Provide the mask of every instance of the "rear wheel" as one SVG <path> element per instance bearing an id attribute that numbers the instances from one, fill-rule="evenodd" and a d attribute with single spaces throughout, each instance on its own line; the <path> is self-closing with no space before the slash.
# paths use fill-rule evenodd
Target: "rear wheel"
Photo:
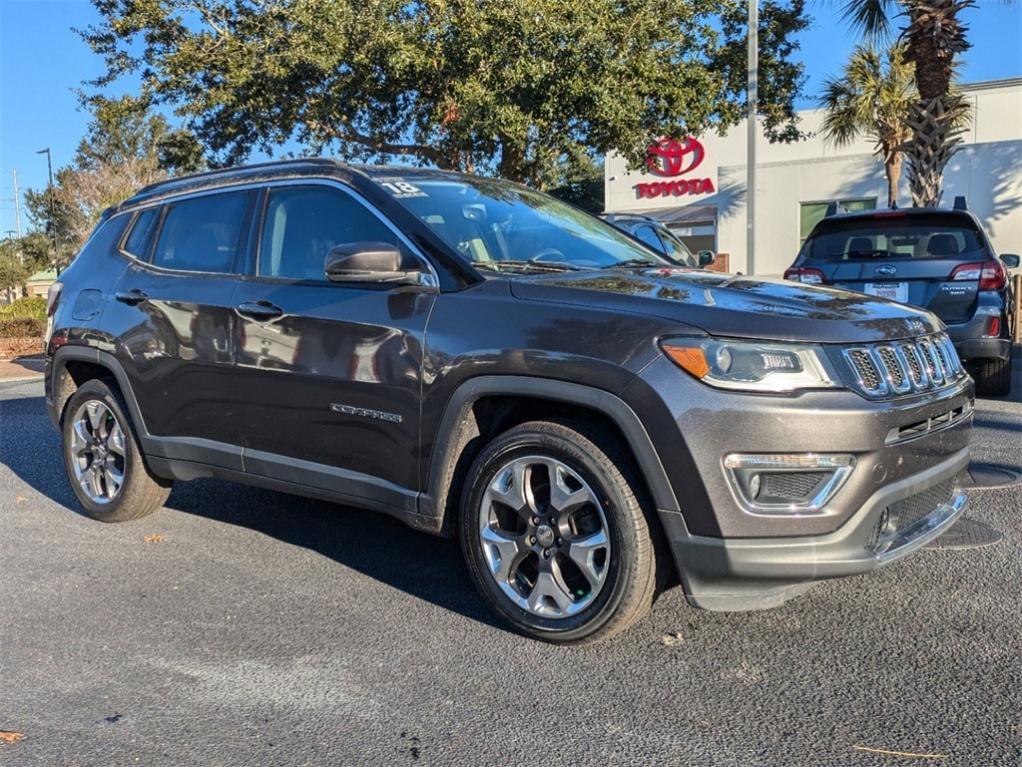
<path id="1" fill-rule="evenodd" d="M 606 638 L 629 627 L 646 613 L 652 602 L 656 584 L 656 558 L 652 532 L 640 501 L 642 491 L 629 460 L 610 435 L 594 432 L 588 434 L 557 422 L 529 422 L 505 432 L 484 448 L 469 471 L 461 512 L 461 537 L 465 560 L 476 587 L 497 613 L 521 632 L 544 641 L 577 643 Z"/>
<path id="2" fill-rule="evenodd" d="M 999 359 L 980 360 L 973 363 L 971 372 L 976 383 L 976 391 L 979 396 L 1005 396 L 1011 393 L 1012 375 L 1012 354 L 1009 350 L 1009 357 L 1003 360 Z"/>
<path id="3" fill-rule="evenodd" d="M 90 380 L 83 384 L 71 397 L 67 405 L 63 422 L 63 448 L 66 473 L 75 495 L 89 516 L 104 522 L 120 522 L 140 518 L 152 513 L 164 504 L 170 492 L 170 482 L 152 475 L 145 464 L 124 402 L 116 388 L 100 380 Z"/>

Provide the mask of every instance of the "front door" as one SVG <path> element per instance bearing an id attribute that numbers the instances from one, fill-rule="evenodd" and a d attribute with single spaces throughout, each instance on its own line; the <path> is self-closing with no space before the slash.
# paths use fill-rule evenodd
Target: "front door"
<path id="1" fill-rule="evenodd" d="M 329 283 L 325 278 L 324 263 L 330 249 L 345 242 L 390 242 L 411 254 L 407 245 L 383 219 L 348 191 L 331 183 L 274 186 L 266 191 L 252 273 L 239 286 L 234 296 L 237 317 L 236 380 L 241 404 L 237 411 L 246 472 L 321 488 L 359 500 L 412 509 L 417 488 L 422 352 L 426 322 L 435 294 L 421 288 Z"/>

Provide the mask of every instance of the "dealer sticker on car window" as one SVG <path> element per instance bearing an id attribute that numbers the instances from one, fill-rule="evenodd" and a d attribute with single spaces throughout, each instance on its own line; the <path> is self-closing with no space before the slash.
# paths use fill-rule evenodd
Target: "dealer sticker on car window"
<path id="1" fill-rule="evenodd" d="M 402 199 L 427 196 L 427 194 L 419 187 L 400 178 L 390 178 L 385 180 L 381 180 L 379 184 L 397 199 Z"/>

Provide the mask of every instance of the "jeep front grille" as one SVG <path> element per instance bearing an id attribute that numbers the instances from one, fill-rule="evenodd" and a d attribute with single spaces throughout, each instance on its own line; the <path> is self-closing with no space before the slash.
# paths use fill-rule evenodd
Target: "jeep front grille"
<path id="1" fill-rule="evenodd" d="M 966 373 L 946 332 L 908 342 L 884 343 L 857 346 L 844 349 L 844 357 L 852 371 L 856 387 L 865 395 L 872 398 L 882 398 L 935 390 L 954 383 L 965 377 Z"/>

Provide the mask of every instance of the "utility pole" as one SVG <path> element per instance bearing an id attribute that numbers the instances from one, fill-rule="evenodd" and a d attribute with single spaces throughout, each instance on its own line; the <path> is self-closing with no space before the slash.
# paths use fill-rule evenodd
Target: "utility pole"
<path id="1" fill-rule="evenodd" d="M 46 154 L 47 158 L 49 186 L 48 187 L 48 204 L 50 215 L 50 227 L 54 254 L 53 261 L 54 267 L 59 275 L 60 270 L 58 262 L 58 252 L 53 188 L 52 160 L 50 147 L 46 147 L 45 149 L 36 151 L 37 154 Z"/>
<path id="2" fill-rule="evenodd" d="M 12 170 L 13 180 L 14 206 L 15 204 L 16 228 L 17 236 L 20 240 L 22 233 L 20 217 L 20 209 L 19 192 L 16 168 Z"/>
<path id="3" fill-rule="evenodd" d="M 748 11 L 747 112 L 748 110 L 747 127 L 747 263 L 746 268 L 748 274 L 755 274 L 755 209 L 756 187 L 756 145 L 758 134 L 757 114 L 758 110 L 758 0 L 749 0 Z"/>

